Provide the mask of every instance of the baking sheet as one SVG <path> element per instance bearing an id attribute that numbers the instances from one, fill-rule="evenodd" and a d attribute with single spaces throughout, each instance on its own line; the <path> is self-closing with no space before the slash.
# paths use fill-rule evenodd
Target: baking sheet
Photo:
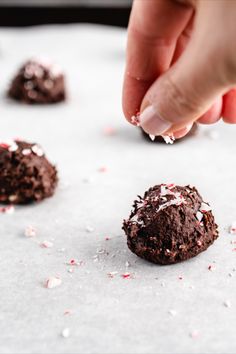
<path id="1" fill-rule="evenodd" d="M 57 164 L 60 175 L 60 185 L 54 197 L 36 205 L 16 208 L 14 214 L 0 214 L 1 259 L 0 278 L 0 353 L 235 353 L 236 301 L 236 252 L 234 252 L 236 236 L 228 234 L 228 228 L 236 216 L 235 204 L 236 196 L 235 179 L 236 127 L 224 124 L 202 128 L 196 137 L 171 146 L 144 141 L 137 128 L 132 127 L 124 120 L 120 105 L 126 34 L 125 30 L 85 25 L 72 25 L 17 29 L 0 29 L 0 134 L 2 138 L 18 136 L 41 144 L 51 160 Z M 151 186 L 163 182 L 196 185 L 205 200 L 210 202 L 220 228 L 220 237 L 208 251 L 187 262 L 171 266 L 157 266 L 139 259 L 128 250 L 121 227 L 123 218 L 128 217 L 133 200 Z M 26 59 L 36 55 L 50 57 L 62 66 L 67 77 L 68 99 L 66 103 L 46 107 L 24 106 L 7 100 L 4 96 L 6 88 L 17 67 Z M 47 290 L 44 285 L 47 277 L 59 275 L 62 280 L 61 286 Z M 29 224 L 37 228 L 37 237 L 30 238 L 24 237 L 24 230 Z M 45 240 L 53 242 L 53 247 L 45 249 L 39 246 Z M 79 266 L 68 265 L 72 259 L 82 262 Z M 62 333 L 66 327 L 70 332 L 68 338 L 63 338 Z M 127 272 L 131 274 L 130 279 L 121 277 Z M 107 135 L 108 129 L 113 129 L 114 135 Z M 109 272 L 115 272 L 113 278 L 109 277 Z"/>

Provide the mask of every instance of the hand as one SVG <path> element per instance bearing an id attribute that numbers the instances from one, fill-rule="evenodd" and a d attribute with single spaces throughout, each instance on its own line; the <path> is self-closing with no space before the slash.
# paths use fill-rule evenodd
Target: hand
<path id="1" fill-rule="evenodd" d="M 177 138 L 184 136 L 191 128 L 193 122 L 197 121 L 204 124 L 214 123 L 221 118 L 228 123 L 236 123 L 236 60 L 236 0 L 134 0 L 128 31 L 127 60 L 123 91 L 123 108 L 126 118 L 132 123 L 131 117 L 136 115 L 140 111 L 140 125 L 147 133 L 155 135 L 164 135 L 173 134 Z"/>

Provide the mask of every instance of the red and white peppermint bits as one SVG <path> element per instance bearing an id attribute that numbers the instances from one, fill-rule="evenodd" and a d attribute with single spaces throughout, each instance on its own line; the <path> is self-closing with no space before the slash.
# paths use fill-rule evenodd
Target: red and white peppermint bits
<path id="1" fill-rule="evenodd" d="M 26 148 L 22 150 L 22 154 L 25 156 L 27 156 L 31 154 L 32 153 L 31 149 L 27 148 Z"/>
<path id="2" fill-rule="evenodd" d="M 50 277 L 46 280 L 45 287 L 49 289 L 50 289 L 60 286 L 62 283 L 62 281 L 60 277 L 57 276 L 53 277 L 54 276 Z"/>
<path id="3" fill-rule="evenodd" d="M 232 222 L 232 223 L 229 229 L 229 233 L 232 234 L 236 234 L 236 221 Z"/>
<path id="4" fill-rule="evenodd" d="M 132 124 L 139 127 L 140 125 L 140 112 L 137 112 L 136 115 L 133 115 L 130 120 Z"/>
<path id="5" fill-rule="evenodd" d="M 14 140 L 7 140 L 5 141 L 0 141 L 0 147 L 4 149 L 10 151 L 8 152 L 13 152 L 17 150 L 18 148 L 18 146 Z"/>
<path id="6" fill-rule="evenodd" d="M 104 133 L 104 135 L 108 136 L 112 136 L 116 134 L 116 130 L 115 128 L 111 126 L 106 126 L 108 127 L 105 127 L 103 131 Z"/>
<path id="7" fill-rule="evenodd" d="M 37 233 L 36 229 L 32 226 L 30 225 L 26 227 L 24 233 L 25 236 L 28 237 L 35 237 Z"/>
<path id="8" fill-rule="evenodd" d="M 120 276 L 124 279 L 128 279 L 131 278 L 131 273 L 125 272 L 127 273 L 124 273 Z"/>
<path id="9" fill-rule="evenodd" d="M 39 145 L 33 145 L 31 149 L 33 153 L 40 157 L 41 157 L 45 154 L 44 153 L 42 149 Z"/>
<path id="10" fill-rule="evenodd" d="M 103 166 L 101 166 L 98 170 L 98 172 L 104 173 L 108 171 L 107 167 Z"/>
<path id="11" fill-rule="evenodd" d="M 0 207 L 0 213 L 10 214 L 14 213 L 15 209 L 13 205 L 11 205 L 4 207 Z"/>
<path id="12" fill-rule="evenodd" d="M 50 241 L 45 240 L 45 241 L 42 242 L 41 245 L 42 248 L 52 248 L 53 247 L 53 243 Z"/>
<path id="13" fill-rule="evenodd" d="M 175 137 L 172 135 L 165 135 L 167 136 L 162 136 L 162 137 L 164 140 L 166 144 L 173 144 L 175 140 Z"/>

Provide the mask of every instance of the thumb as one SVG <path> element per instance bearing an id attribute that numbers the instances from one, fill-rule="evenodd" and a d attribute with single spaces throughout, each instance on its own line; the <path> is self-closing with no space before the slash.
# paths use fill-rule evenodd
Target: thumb
<path id="1" fill-rule="evenodd" d="M 212 43 L 208 44 L 204 42 L 204 38 L 199 38 L 193 39 L 179 60 L 167 71 L 154 82 L 147 92 L 141 104 L 140 125 L 147 134 L 158 135 L 164 135 L 173 133 L 182 129 L 194 122 L 208 110 L 219 97 L 225 93 L 230 85 L 227 81 L 224 74 L 224 58 L 221 59 L 219 53 Z"/>

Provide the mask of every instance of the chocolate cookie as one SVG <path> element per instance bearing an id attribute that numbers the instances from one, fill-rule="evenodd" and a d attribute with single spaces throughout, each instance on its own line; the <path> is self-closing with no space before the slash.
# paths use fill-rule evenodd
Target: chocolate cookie
<path id="1" fill-rule="evenodd" d="M 39 145 L 30 143 L 23 141 L 13 140 L 15 141 L 1 142 L 0 145 L 0 202 L 4 203 L 21 204 L 29 203 L 35 201 L 39 201 L 45 198 L 52 196 L 58 181 L 56 168 L 48 161 L 44 153 Z"/>
<path id="2" fill-rule="evenodd" d="M 184 187 L 172 185 L 161 184 L 157 185 L 145 192 L 144 196 L 135 201 L 129 219 L 124 221 L 123 228 L 127 236 L 127 244 L 131 251 L 142 258 L 155 263 L 162 264 L 170 264 L 184 261 L 197 255 L 208 248 L 218 236 L 218 232 L 211 209 L 208 203 L 205 203 L 195 187 L 186 186 Z"/>
<path id="3" fill-rule="evenodd" d="M 11 83 L 10 88 L 8 92 L 8 96 L 16 100 L 29 104 L 46 104 L 59 102 L 65 100 L 65 89 L 64 76 L 60 70 L 54 65 L 48 63 L 44 61 L 34 60 L 28 60 L 20 69 Z"/>

